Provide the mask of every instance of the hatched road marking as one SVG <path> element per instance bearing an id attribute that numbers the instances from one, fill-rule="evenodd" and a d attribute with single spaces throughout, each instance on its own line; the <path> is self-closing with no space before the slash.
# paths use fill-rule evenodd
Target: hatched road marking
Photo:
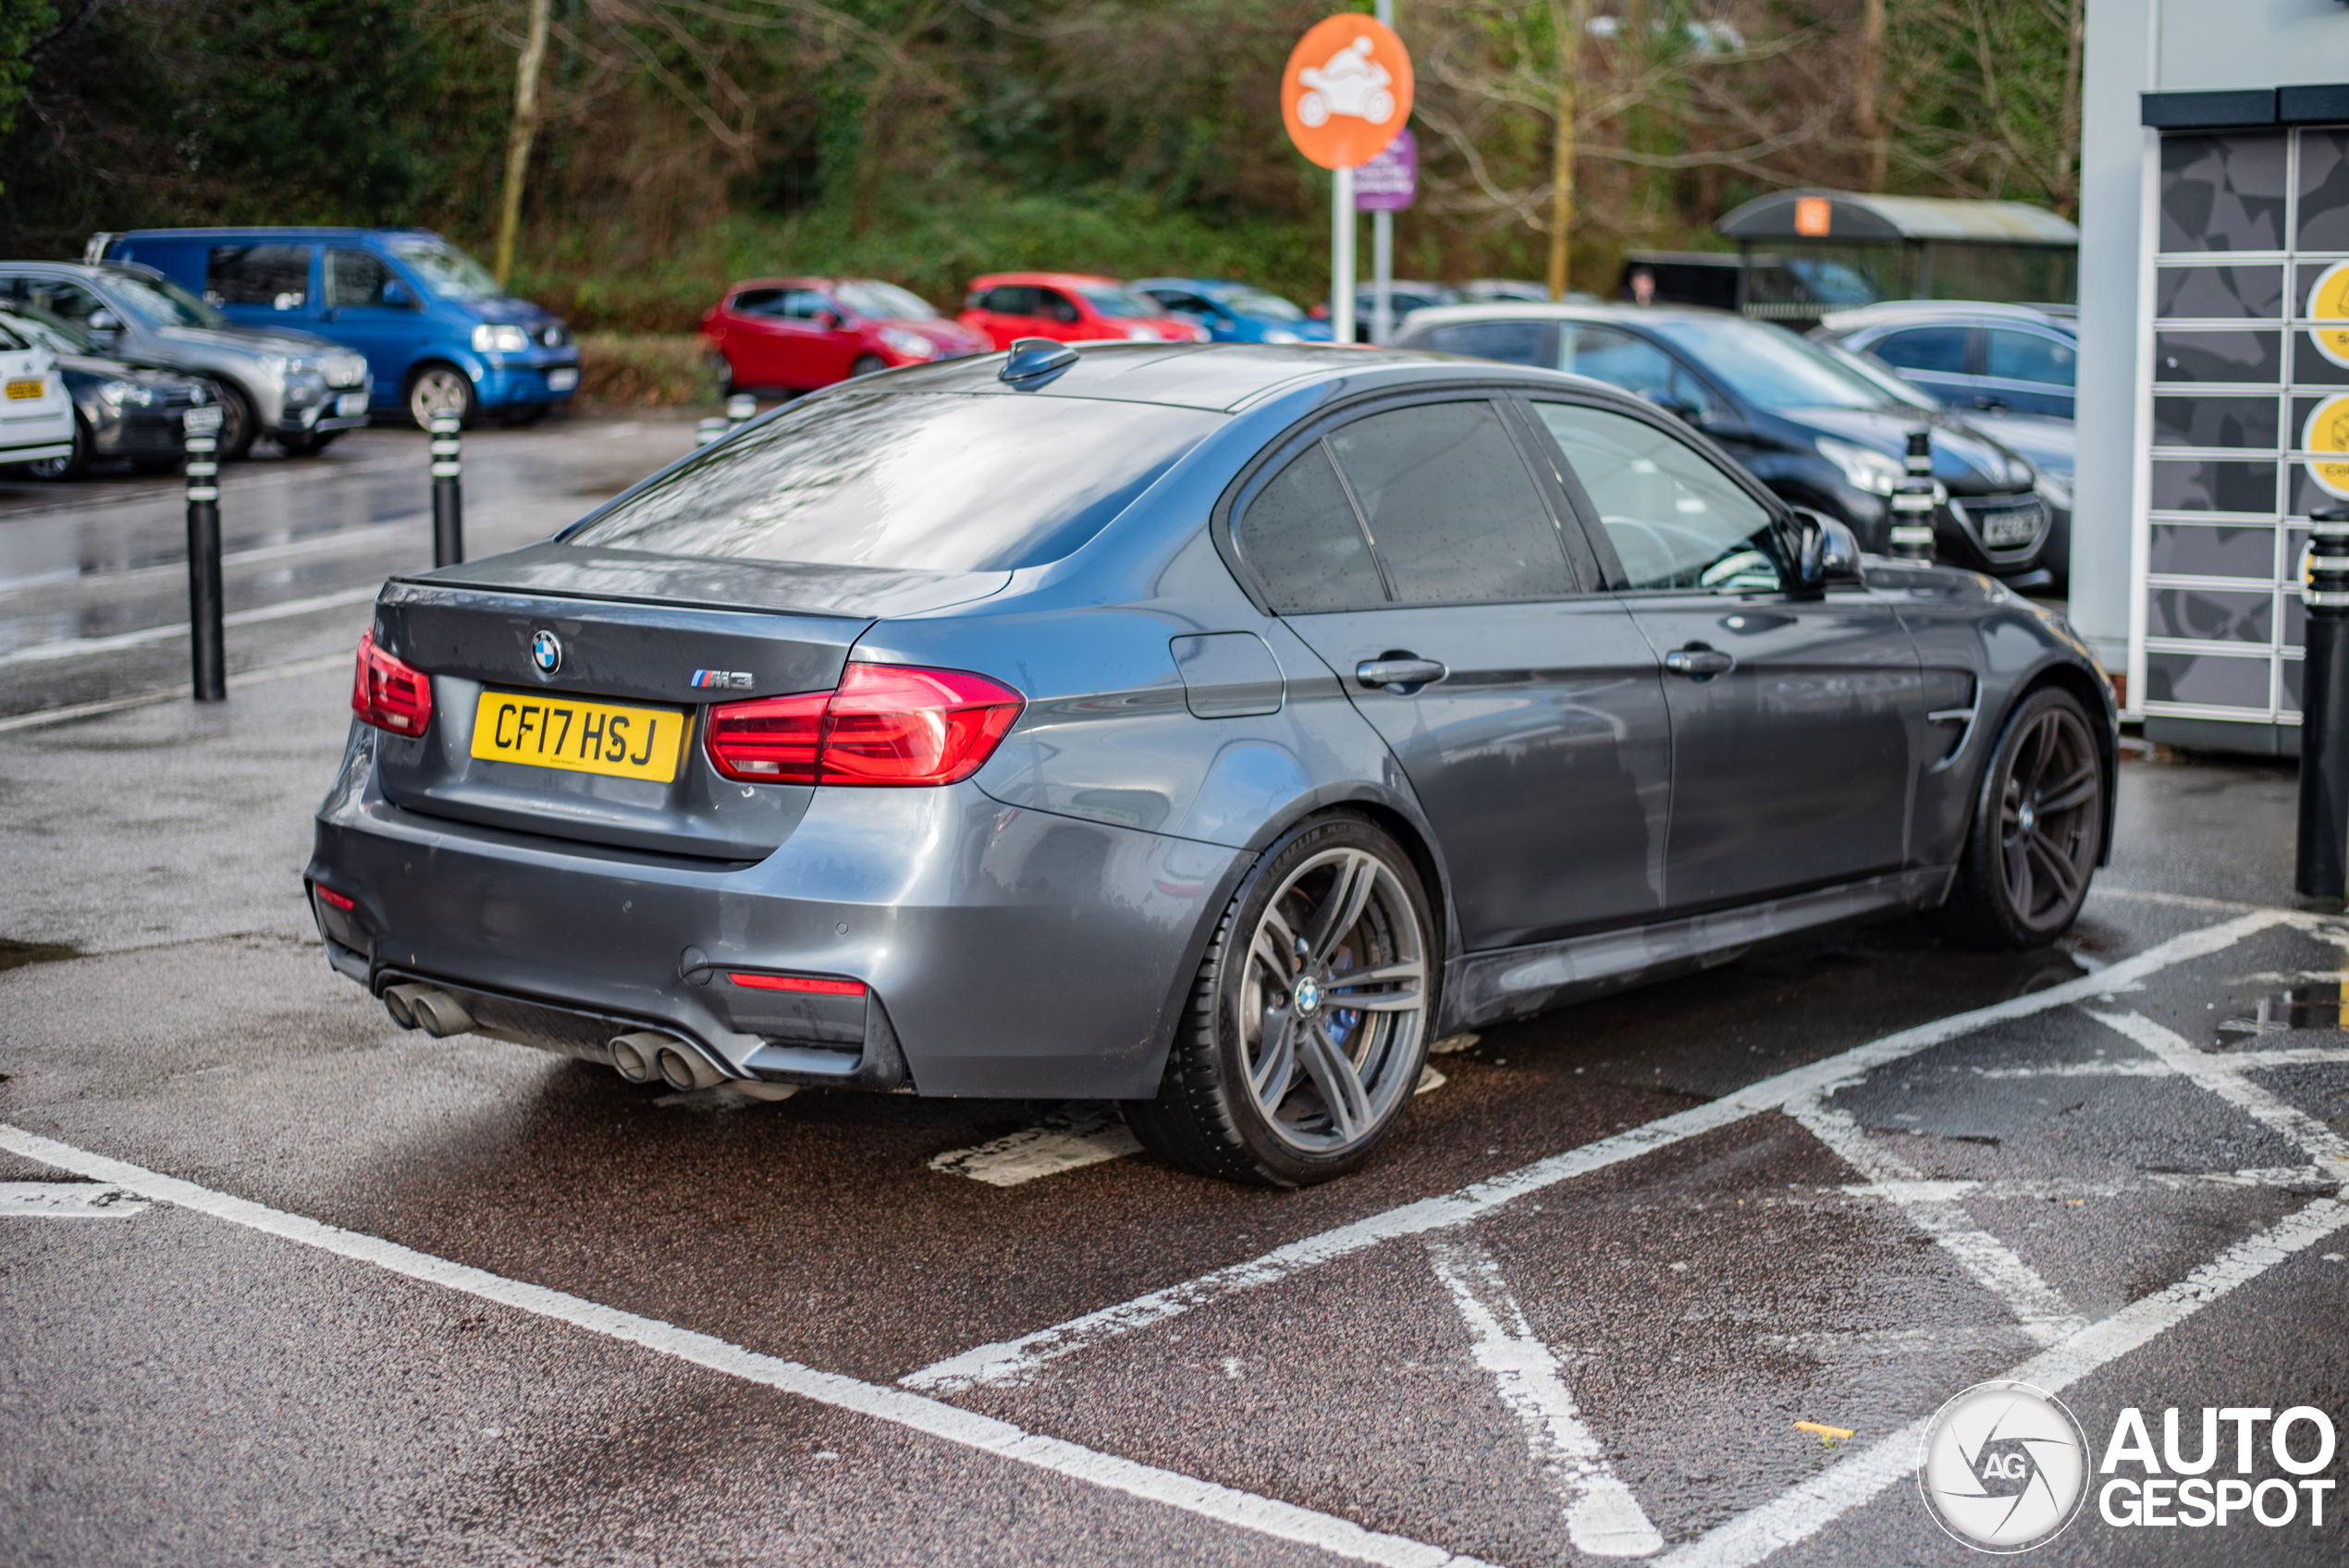
<path id="1" fill-rule="evenodd" d="M 1018 1185 L 1036 1179 L 1139 1153 L 1140 1145 L 1114 1109 L 1073 1104 L 1060 1108 L 1035 1124 L 975 1147 L 941 1154 L 929 1160 L 929 1169 L 1001 1187 Z"/>

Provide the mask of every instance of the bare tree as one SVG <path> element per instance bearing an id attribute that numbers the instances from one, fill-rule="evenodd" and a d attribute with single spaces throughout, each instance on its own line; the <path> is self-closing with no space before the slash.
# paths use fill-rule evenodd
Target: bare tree
<path id="1" fill-rule="evenodd" d="M 502 288 L 510 274 L 526 168 L 538 124 L 538 83 L 547 51 L 550 20 L 550 0 L 530 0 L 527 32 L 518 59 L 514 117 L 508 142 L 495 261 L 495 276 Z"/>

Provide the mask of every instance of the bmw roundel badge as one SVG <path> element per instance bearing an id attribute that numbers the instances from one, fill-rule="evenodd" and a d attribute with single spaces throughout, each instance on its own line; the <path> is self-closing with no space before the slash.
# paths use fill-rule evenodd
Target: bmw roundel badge
<path id="1" fill-rule="evenodd" d="M 551 631 L 540 630 L 534 633 L 531 642 L 531 657 L 534 665 L 540 674 L 550 676 L 560 671 L 562 660 L 562 649 L 560 641 Z"/>

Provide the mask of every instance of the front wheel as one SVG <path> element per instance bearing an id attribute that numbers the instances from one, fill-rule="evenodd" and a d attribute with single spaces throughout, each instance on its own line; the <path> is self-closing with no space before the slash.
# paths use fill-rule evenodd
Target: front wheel
<path id="1" fill-rule="evenodd" d="M 856 358 L 851 366 L 849 374 L 852 378 L 859 378 L 879 373 L 888 368 L 886 361 L 877 355 L 866 354 Z"/>
<path id="2" fill-rule="evenodd" d="M 405 403 L 410 418 L 418 427 L 428 431 L 435 415 L 454 413 L 462 424 L 471 425 L 478 410 L 471 378 L 455 366 L 438 362 L 423 366 L 411 376 L 405 390 Z"/>
<path id="3" fill-rule="evenodd" d="M 2048 944 L 2068 928 L 2079 914 L 2101 848 L 2106 794 L 2105 763 L 2085 711 L 2076 698 L 2059 689 L 2043 689 L 2028 696 L 2009 720 L 1985 774 L 1952 893 L 1934 920 L 1944 935 L 1967 947 L 2012 951 Z"/>
<path id="4" fill-rule="evenodd" d="M 1435 1014 L 1437 970 L 1435 927 L 1424 889 L 1410 860 L 1388 835 L 1359 817 L 1335 816 L 1307 823 L 1270 849 L 1231 900 L 1204 957 L 1156 1099 L 1125 1104 L 1126 1121 L 1145 1145 L 1167 1160 L 1202 1174 L 1292 1188 L 1329 1180 L 1358 1169 L 1390 1133 L 1418 1085 Z"/>

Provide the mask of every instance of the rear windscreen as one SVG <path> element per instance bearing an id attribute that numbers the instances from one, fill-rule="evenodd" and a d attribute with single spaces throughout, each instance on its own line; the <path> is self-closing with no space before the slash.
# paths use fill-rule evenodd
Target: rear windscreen
<path id="1" fill-rule="evenodd" d="M 1084 545 L 1181 456 L 1222 423 L 1222 415 L 1158 405 L 1012 395 L 892 393 L 840 392 L 809 399 L 714 447 L 564 535 L 567 543 L 669 554 L 937 571 L 1005 570 L 1056 561 Z"/>

